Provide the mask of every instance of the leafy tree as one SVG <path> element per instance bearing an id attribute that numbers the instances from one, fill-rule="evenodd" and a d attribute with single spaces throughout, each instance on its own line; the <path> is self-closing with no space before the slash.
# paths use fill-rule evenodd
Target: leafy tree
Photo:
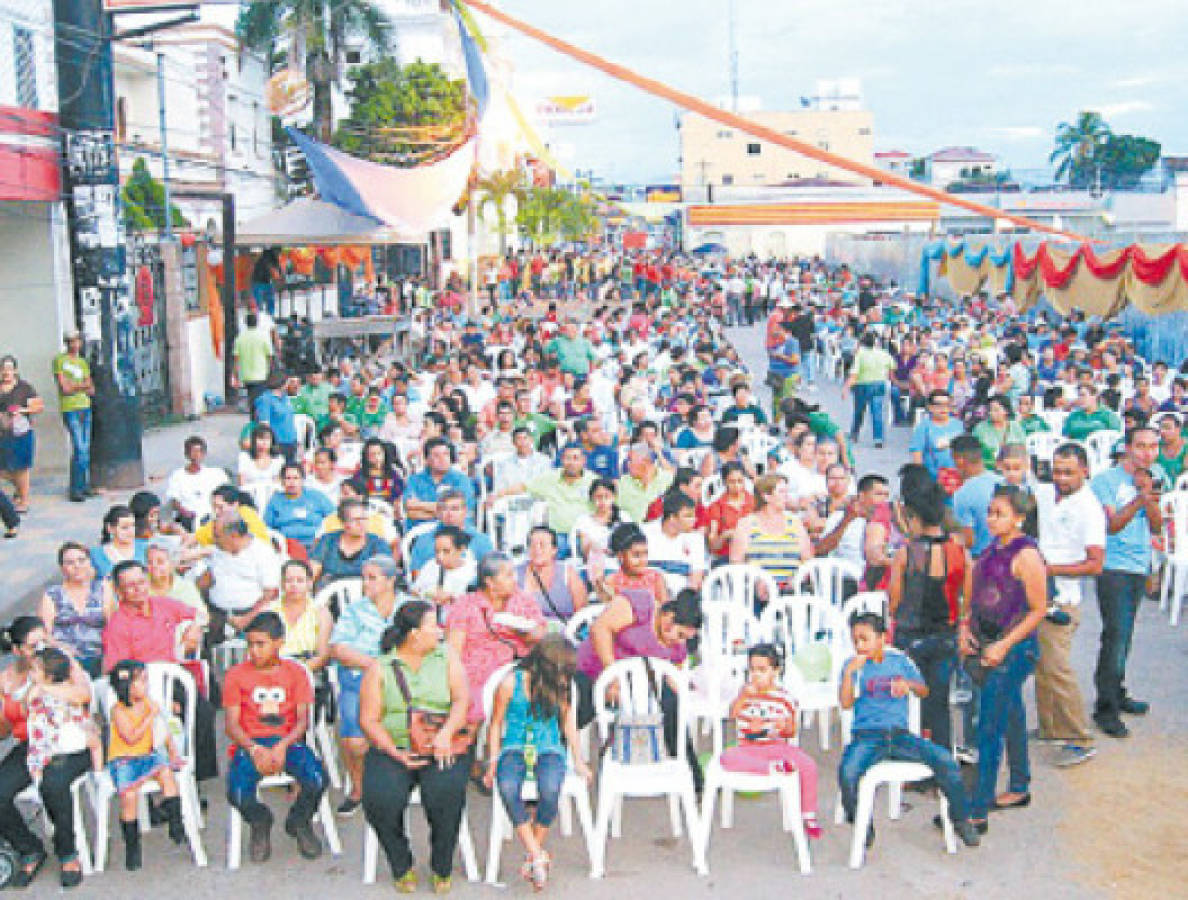
<path id="1" fill-rule="evenodd" d="M 163 231 L 165 226 L 165 194 L 164 185 L 152 176 L 144 159 L 140 157 L 135 160 L 131 174 L 124 186 L 121 193 L 128 228 L 134 231 Z M 190 224 L 175 205 L 170 204 L 171 227 L 182 228 Z"/>
<path id="2" fill-rule="evenodd" d="M 391 59 L 385 59 L 354 68 L 349 75 L 351 107 L 349 115 L 341 124 L 334 137 L 334 144 L 342 150 L 388 161 L 388 157 L 395 156 L 397 162 L 435 143 L 447 145 L 462 136 L 466 124 L 467 94 L 465 81 L 452 78 L 437 64 L 417 61 L 403 67 Z M 419 140 L 406 130 L 413 127 L 424 129 L 424 138 Z"/>
<path id="3" fill-rule="evenodd" d="M 525 192 L 518 209 L 517 222 L 526 235 L 536 246 L 546 246 L 560 239 L 577 240 L 587 237 L 596 230 L 598 222 L 593 201 L 587 196 L 573 194 L 563 189 L 552 187 L 533 187 Z"/>
<path id="4" fill-rule="evenodd" d="M 499 238 L 499 254 L 502 258 L 506 252 L 506 239 L 509 232 L 510 220 L 508 213 L 508 201 L 514 198 L 519 202 L 526 192 L 522 173 L 516 170 L 504 170 L 494 172 L 479 179 L 474 190 L 475 196 L 474 200 L 477 217 L 484 221 L 488 210 L 493 211 L 495 218 L 495 228 Z"/>
<path id="5" fill-rule="evenodd" d="M 300 59 L 313 91 L 313 118 L 315 137 L 328 143 L 333 133 L 332 86 L 340 81 L 347 43 L 350 38 L 362 38 L 371 49 L 382 53 L 388 50 L 390 23 L 377 3 L 367 0 L 279 0 L 279 2 L 260 2 L 245 4 L 237 21 L 236 32 L 246 48 L 266 53 L 270 60 L 276 60 L 278 44 L 287 36 L 290 52 L 305 57 Z"/>
<path id="6" fill-rule="evenodd" d="M 1067 179 L 1071 186 L 1084 187 L 1093 182 L 1099 160 L 1099 153 L 1108 140 L 1111 133 L 1108 125 L 1099 113 L 1090 111 L 1081 111 L 1073 123 L 1061 122 L 1056 129 L 1055 146 L 1048 161 L 1057 163 L 1055 177 L 1057 181 Z"/>
<path id="7" fill-rule="evenodd" d="M 1102 174 L 1102 186 L 1114 189 L 1134 188 L 1145 173 L 1152 169 L 1158 162 L 1161 156 L 1161 146 L 1159 142 L 1139 136 L 1112 133 L 1099 152 L 1098 159 Z"/>

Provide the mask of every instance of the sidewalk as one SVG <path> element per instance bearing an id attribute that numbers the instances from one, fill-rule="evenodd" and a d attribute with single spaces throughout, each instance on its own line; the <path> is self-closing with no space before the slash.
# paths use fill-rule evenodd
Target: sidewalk
<path id="1" fill-rule="evenodd" d="M 102 517 L 111 505 L 127 501 L 135 491 L 104 491 L 84 503 L 71 503 L 66 499 L 64 475 L 40 475 L 35 471 L 32 483 L 31 511 L 22 520 L 19 537 L 14 540 L 0 540 L 0 570 L 4 577 L 4 591 L 0 599 L 0 621 L 7 622 L 15 615 L 31 611 L 44 588 L 58 578 L 56 556 L 59 545 L 66 540 L 76 540 L 88 547 L 99 543 Z M 234 469 L 237 449 L 236 440 L 246 418 L 244 414 L 221 412 L 198 419 L 151 430 L 144 434 L 143 449 L 146 484 L 143 489 L 163 494 L 168 474 L 182 463 L 182 443 L 190 434 L 199 434 L 206 438 L 210 448 L 209 463 Z"/>

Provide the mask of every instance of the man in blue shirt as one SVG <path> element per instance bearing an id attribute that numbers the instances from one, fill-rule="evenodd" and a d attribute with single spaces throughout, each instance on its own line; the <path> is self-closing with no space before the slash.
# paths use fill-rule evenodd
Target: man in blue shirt
<path id="1" fill-rule="evenodd" d="M 924 465 L 935 479 L 940 469 L 954 467 L 951 445 L 953 440 L 964 432 L 962 422 L 951 417 L 951 397 L 946 390 L 935 390 L 928 396 L 928 416 L 919 423 L 913 431 L 908 448 L 913 462 Z"/>
<path id="2" fill-rule="evenodd" d="M 980 840 L 978 831 L 969 820 L 967 798 L 957 765 L 948 749 L 909 731 L 909 694 L 924 698 L 930 692 L 913 661 L 900 651 L 886 646 L 885 623 L 880 615 L 867 613 L 855 617 L 850 624 L 856 654 L 847 661 L 840 680 L 839 699 L 842 708 L 854 710 L 852 739 L 843 752 L 838 775 L 843 807 L 848 822 L 854 824 L 860 780 L 867 771 L 881 761 L 890 760 L 922 763 L 933 771 L 938 786 L 948 800 L 950 818 L 956 831 L 966 845 L 977 846 Z M 871 824 L 866 839 L 868 848 L 874 841 L 874 830 Z"/>
<path id="3" fill-rule="evenodd" d="M 454 449 L 446 439 L 438 437 L 425 442 L 424 449 L 425 468 L 409 477 L 405 489 L 405 509 L 410 526 L 436 518 L 438 500 L 446 491 L 455 490 L 460 492 L 465 499 L 468 512 L 468 521 L 473 522 L 477 513 L 474 487 L 469 478 L 462 472 L 452 467 L 454 460 Z"/>
<path id="4" fill-rule="evenodd" d="M 297 460 L 297 436 L 293 410 L 289 398 L 285 392 L 286 377 L 280 374 L 273 374 L 267 384 L 267 390 L 256 399 L 254 409 L 257 423 L 269 425 L 273 432 L 275 443 L 289 463 Z"/>
<path id="5" fill-rule="evenodd" d="M 283 491 L 273 494 L 264 513 L 264 522 L 270 528 L 303 545 L 307 550 L 311 547 L 322 521 L 335 510 L 334 505 L 321 490 L 304 490 L 304 469 L 297 463 L 288 463 L 282 468 L 281 477 Z"/>
<path id="6" fill-rule="evenodd" d="M 783 332 L 783 342 L 779 347 L 769 351 L 769 376 L 775 376 L 781 384 L 783 379 L 796 372 L 799 364 L 800 345 L 796 337 L 792 334 L 791 323 L 786 322 L 781 325 Z"/>
<path id="7" fill-rule="evenodd" d="M 963 537 L 973 556 L 977 556 L 990 545 L 991 537 L 987 522 L 988 509 L 994 490 L 1003 480 L 1001 474 L 985 470 L 980 442 L 971 435 L 962 434 L 953 439 L 951 449 L 954 464 L 963 480 L 962 486 L 953 494 L 953 508 L 957 521 L 962 527 Z"/>
<path id="8" fill-rule="evenodd" d="M 619 448 L 617 439 L 613 439 L 600 418 L 594 417 L 579 419 L 574 425 L 575 433 L 586 454 L 586 468 L 601 477 L 613 480 L 619 476 Z M 556 465 L 560 466 L 561 451 L 558 451 Z"/>
<path id="9" fill-rule="evenodd" d="M 1151 565 L 1151 535 L 1159 533 L 1161 526 L 1158 491 L 1151 474 L 1159 449 L 1158 433 L 1151 427 L 1139 427 L 1128 432 L 1125 439 L 1125 453 L 1119 464 L 1098 475 L 1091 483 L 1091 490 L 1105 509 L 1107 522 L 1105 558 L 1102 572 L 1096 579 L 1097 595 L 1102 621 L 1102 633 L 1095 675 L 1096 698 L 1094 720 L 1106 735 L 1118 738 L 1127 736 L 1129 732 L 1120 714 L 1142 715 L 1148 711 L 1148 704 L 1128 696 L 1124 684 L 1126 667 L 1137 613 Z"/>

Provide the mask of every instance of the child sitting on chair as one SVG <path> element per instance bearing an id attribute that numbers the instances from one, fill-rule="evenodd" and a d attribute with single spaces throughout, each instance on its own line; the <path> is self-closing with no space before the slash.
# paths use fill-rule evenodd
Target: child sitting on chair
<path id="1" fill-rule="evenodd" d="M 300 788 L 286 819 L 285 831 L 296 840 L 300 854 L 307 859 L 317 859 L 323 849 L 310 824 L 326 788 L 327 772 L 305 742 L 309 710 L 314 698 L 311 678 L 300 663 L 279 657 L 285 634 L 285 624 L 278 614 L 267 610 L 254 616 L 244 629 L 247 645 L 247 659 L 226 672 L 222 699 L 226 714 L 226 733 L 234 748 L 228 776 L 228 799 L 250 826 L 249 857 L 255 863 L 265 862 L 271 854 L 272 813 L 256 796 L 260 778 L 287 773 Z"/>
<path id="2" fill-rule="evenodd" d="M 109 682 L 117 700 L 110 713 L 109 763 L 108 770 L 119 798 L 121 827 L 125 843 L 127 871 L 138 870 L 142 864 L 138 804 L 141 786 L 148 780 L 157 780 L 164 798 L 160 808 L 168 823 L 168 834 L 176 845 L 186 841 L 177 782 L 172 771 L 183 763 L 159 707 L 148 695 L 148 680 L 145 665 L 139 661 L 123 660 L 115 665 L 109 674 Z M 157 748 L 163 742 L 167 752 Z M 160 734 L 164 741 L 156 740 Z"/>
<path id="3" fill-rule="evenodd" d="M 925 697 L 929 691 L 916 666 L 907 655 L 886 645 L 885 623 L 882 617 L 872 612 L 853 616 L 850 626 L 856 654 L 845 664 L 840 683 L 840 706 L 854 711 L 851 740 L 843 752 L 838 775 L 842 802 L 847 822 L 854 824 L 860 780 L 869 769 L 885 760 L 921 763 L 931 769 L 938 785 L 949 803 L 949 814 L 955 830 L 967 847 L 979 845 L 979 832 L 969 820 L 967 799 L 957 766 L 949 750 L 909 731 L 908 694 Z M 870 825 L 866 838 L 868 848 L 874 843 L 874 827 Z"/>
<path id="4" fill-rule="evenodd" d="M 730 772 L 766 775 L 775 772 L 798 776 L 802 811 L 806 832 L 812 839 L 820 838 L 822 831 L 817 819 L 817 768 L 814 760 L 792 742 L 796 736 L 798 708 L 794 697 L 777 683 L 782 667 L 781 653 L 774 644 L 765 643 L 752 646 L 748 652 L 748 679 L 730 709 L 730 716 L 735 722 L 739 745 L 725 750 L 720 759 L 721 768 Z"/>

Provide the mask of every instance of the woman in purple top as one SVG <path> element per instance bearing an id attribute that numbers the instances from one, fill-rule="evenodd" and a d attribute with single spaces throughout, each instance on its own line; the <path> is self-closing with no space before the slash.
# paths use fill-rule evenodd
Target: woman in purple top
<path id="1" fill-rule="evenodd" d="M 959 646 L 975 679 L 981 686 L 977 735 L 977 777 L 970 808 L 971 821 L 981 832 L 985 832 L 987 810 L 1026 806 L 1030 801 L 1025 707 L 1021 688 L 1034 670 L 1039 651 L 1036 630 L 1047 610 L 1046 566 L 1033 539 L 1023 533 L 1023 524 L 1034 504 L 1030 495 L 1017 487 L 1003 485 L 995 490 L 986 518 L 993 541 L 975 562 L 970 612 L 959 624 Z M 1010 778 L 1007 792 L 996 796 L 997 777 L 1005 740 Z"/>

